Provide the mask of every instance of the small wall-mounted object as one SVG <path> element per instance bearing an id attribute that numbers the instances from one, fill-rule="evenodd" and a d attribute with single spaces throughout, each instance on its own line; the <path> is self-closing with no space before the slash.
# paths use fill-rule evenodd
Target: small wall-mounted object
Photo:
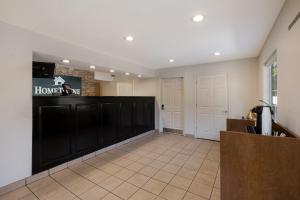
<path id="1" fill-rule="evenodd" d="M 299 12 L 296 17 L 295 17 L 291 23 L 288 28 L 288 30 L 291 30 L 296 23 L 300 17 L 300 12 Z"/>
<path id="2" fill-rule="evenodd" d="M 96 72 L 94 74 L 94 78 L 95 80 L 106 81 L 113 81 L 113 78 L 111 74 L 110 73 Z"/>

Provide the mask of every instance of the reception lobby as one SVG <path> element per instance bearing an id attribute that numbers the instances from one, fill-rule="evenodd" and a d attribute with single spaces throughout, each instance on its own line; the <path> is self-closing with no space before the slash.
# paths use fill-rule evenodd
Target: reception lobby
<path id="1" fill-rule="evenodd" d="M 300 151 L 300 117 L 298 84 L 300 43 L 300 0 L 200 0 L 130 1 L 100 0 L 74 1 L 66 0 L 37 1 L 1 0 L 0 5 L 0 92 L 0 200 L 36 199 L 47 200 L 206 200 L 300 200 L 300 163 L 298 158 Z"/>

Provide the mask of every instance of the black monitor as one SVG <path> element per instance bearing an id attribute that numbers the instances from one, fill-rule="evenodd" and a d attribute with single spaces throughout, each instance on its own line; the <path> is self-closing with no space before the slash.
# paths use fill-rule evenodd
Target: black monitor
<path id="1" fill-rule="evenodd" d="M 34 61 L 32 63 L 32 68 L 33 78 L 53 78 L 54 76 L 55 67 L 55 63 L 38 62 Z"/>

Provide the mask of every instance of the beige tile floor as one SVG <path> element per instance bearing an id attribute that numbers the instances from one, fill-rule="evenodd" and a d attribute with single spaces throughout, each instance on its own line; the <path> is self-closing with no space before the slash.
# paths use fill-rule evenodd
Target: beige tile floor
<path id="1" fill-rule="evenodd" d="M 123 199 L 136 200 L 220 200 L 220 175 L 219 171 L 220 151 L 219 143 L 215 142 L 197 139 L 171 134 L 153 134 L 104 153 L 80 163 L 71 166 L 48 177 L 44 178 L 12 192 L 0 197 L 1 200 L 11 200 L 18 199 L 31 200 L 35 199 L 48 200 L 66 200 L 70 199 L 95 200 L 119 200 Z"/>

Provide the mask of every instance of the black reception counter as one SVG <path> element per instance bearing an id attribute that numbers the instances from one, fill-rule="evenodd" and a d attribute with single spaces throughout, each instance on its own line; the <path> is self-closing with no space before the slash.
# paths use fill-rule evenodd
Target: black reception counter
<path id="1" fill-rule="evenodd" d="M 32 160 L 32 173 L 35 174 L 84 155 L 125 140 L 143 133 L 154 130 L 155 116 L 155 97 L 77 97 L 68 96 L 64 97 L 46 96 L 43 97 L 33 96 L 33 137 Z"/>

